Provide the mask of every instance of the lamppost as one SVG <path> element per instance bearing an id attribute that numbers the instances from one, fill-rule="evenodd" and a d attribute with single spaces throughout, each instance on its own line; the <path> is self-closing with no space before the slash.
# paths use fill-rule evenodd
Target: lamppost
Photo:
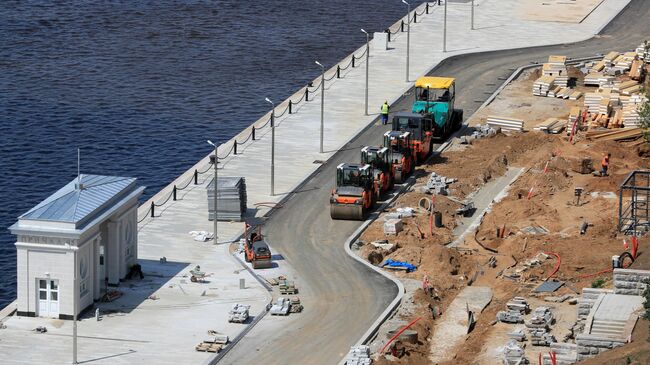
<path id="1" fill-rule="evenodd" d="M 208 144 L 214 147 L 214 243 L 217 244 L 218 242 L 217 230 L 218 214 L 218 154 L 217 156 L 218 149 L 218 145 L 207 139 Z"/>
<path id="2" fill-rule="evenodd" d="M 361 30 L 366 36 L 366 69 L 365 90 L 365 115 L 369 115 L 368 110 L 368 103 L 369 81 L 369 51 L 370 53 L 369 44 L 369 33 L 362 28 Z"/>
<path id="3" fill-rule="evenodd" d="M 274 122 L 275 114 L 275 105 L 268 97 L 264 99 L 272 105 L 272 110 L 270 123 L 271 125 L 271 183 L 270 181 L 271 189 L 271 196 L 275 196 L 274 189 L 274 155 L 275 133 L 275 120 Z M 322 136 L 321 138 L 321 147 L 322 145 Z"/>
<path id="4" fill-rule="evenodd" d="M 78 282 L 78 275 L 77 254 L 78 246 L 71 246 L 68 244 L 65 245 L 71 250 L 72 250 L 74 263 L 73 288 L 73 356 L 72 365 L 78 365 L 77 356 L 77 322 L 78 300 L 79 293 Z"/>
<path id="5" fill-rule="evenodd" d="M 471 3 L 471 30 L 472 30 L 476 29 L 474 27 L 474 0 L 472 0 Z"/>
<path id="6" fill-rule="evenodd" d="M 447 50 L 446 46 L 447 26 L 447 0 L 445 0 L 444 5 L 444 12 L 443 39 L 443 52 L 446 52 Z"/>
<path id="7" fill-rule="evenodd" d="M 410 16 L 411 10 L 410 5 L 407 1 L 403 0 L 401 2 L 407 5 L 407 39 L 406 60 L 406 82 L 409 82 L 409 63 L 410 43 L 410 26 L 411 20 Z"/>
<path id="8" fill-rule="evenodd" d="M 320 136 L 320 153 L 324 152 L 323 148 L 324 130 L 324 106 L 325 84 L 325 68 L 319 61 L 315 61 L 316 64 L 321 67 L 321 113 Z"/>

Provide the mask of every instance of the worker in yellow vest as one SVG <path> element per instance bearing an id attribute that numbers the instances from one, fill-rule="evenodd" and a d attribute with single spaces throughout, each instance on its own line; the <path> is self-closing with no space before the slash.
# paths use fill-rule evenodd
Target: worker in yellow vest
<path id="1" fill-rule="evenodd" d="M 390 107 L 386 100 L 385 102 L 381 107 L 381 113 L 382 125 L 386 125 L 388 121 L 389 109 Z"/>

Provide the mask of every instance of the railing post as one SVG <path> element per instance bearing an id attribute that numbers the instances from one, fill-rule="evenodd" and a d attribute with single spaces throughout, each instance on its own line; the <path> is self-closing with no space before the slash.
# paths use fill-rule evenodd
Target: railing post
<path id="1" fill-rule="evenodd" d="M 309 91 L 307 86 L 305 89 L 305 101 L 309 101 Z"/>
<path id="2" fill-rule="evenodd" d="M 151 216 L 153 219 L 155 215 L 154 210 L 155 212 L 155 205 L 153 201 L 151 203 L 151 209 L 150 207 L 151 212 Z"/>
<path id="3" fill-rule="evenodd" d="M 176 201 L 177 199 L 177 187 L 175 184 L 173 187 L 173 201 Z"/>
<path id="4" fill-rule="evenodd" d="M 198 170 L 195 169 L 194 174 L 194 185 L 198 185 Z M 216 161 L 215 162 L 216 164 Z"/>
<path id="5" fill-rule="evenodd" d="M 355 66 L 355 60 L 356 58 L 354 54 L 352 56 L 352 60 L 351 65 L 354 69 Z"/>
<path id="6" fill-rule="evenodd" d="M 403 19 L 401 22 L 401 32 L 404 32 L 404 29 L 405 23 Z"/>
<path id="7" fill-rule="evenodd" d="M 255 141 L 255 130 L 256 130 L 255 126 L 252 126 L 251 135 L 252 133 L 252 140 Z"/>
<path id="8" fill-rule="evenodd" d="M 340 65 L 337 65 L 336 77 L 339 78 L 340 78 Z"/>
<path id="9" fill-rule="evenodd" d="M 390 42 L 391 40 L 391 33 L 390 29 L 386 29 L 385 31 L 387 34 L 387 41 Z"/>
<path id="10" fill-rule="evenodd" d="M 235 139 L 233 146 L 233 151 L 234 155 L 237 155 L 237 142 Z"/>
<path id="11" fill-rule="evenodd" d="M 292 114 L 292 104 L 293 104 L 292 100 L 289 100 L 288 110 L 289 114 Z"/>

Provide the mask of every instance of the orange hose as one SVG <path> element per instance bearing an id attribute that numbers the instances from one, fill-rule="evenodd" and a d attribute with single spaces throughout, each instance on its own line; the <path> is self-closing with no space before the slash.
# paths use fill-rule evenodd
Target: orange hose
<path id="1" fill-rule="evenodd" d="M 382 348 L 380 351 L 380 354 L 383 354 L 386 348 L 400 335 L 407 329 L 417 322 L 417 321 L 421 319 L 421 317 L 419 317 L 404 327 L 393 336 L 390 339 Z"/>
<path id="2" fill-rule="evenodd" d="M 546 280 L 548 280 L 552 277 L 559 271 L 561 263 L 561 258 L 559 254 L 552 252 L 543 252 L 547 255 L 552 255 L 556 257 L 557 259 L 556 267 L 555 268 L 553 272 L 548 276 Z"/>

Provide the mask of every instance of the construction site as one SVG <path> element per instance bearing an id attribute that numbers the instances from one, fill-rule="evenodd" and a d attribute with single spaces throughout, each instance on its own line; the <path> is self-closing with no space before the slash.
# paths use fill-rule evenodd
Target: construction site
<path id="1" fill-rule="evenodd" d="M 650 188 L 650 150 L 641 125 L 650 68 L 650 54 L 646 43 L 631 51 L 613 50 L 592 59 L 571 60 L 561 55 L 549 55 L 548 62 L 522 69 L 498 94 L 467 121 L 468 125 L 415 169 L 402 194 L 382 207 L 377 218 L 352 245 L 354 253 L 391 274 L 403 284 L 406 292 L 398 309 L 381 327 L 369 345 L 351 349 L 347 364 L 478 364 L 646 364 L 650 361 L 649 324 L 643 317 L 643 295 L 650 272 L 650 261 L 644 253 L 649 222 L 647 199 Z"/>

